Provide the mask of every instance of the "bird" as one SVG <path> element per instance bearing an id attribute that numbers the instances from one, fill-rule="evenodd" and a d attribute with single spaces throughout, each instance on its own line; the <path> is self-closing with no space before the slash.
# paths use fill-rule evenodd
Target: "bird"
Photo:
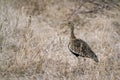
<path id="1" fill-rule="evenodd" d="M 93 59 L 97 64 L 99 61 L 97 55 L 95 54 L 87 43 L 81 39 L 77 39 L 75 35 L 74 34 L 74 26 L 73 22 L 69 21 L 67 23 L 68 27 L 70 27 L 70 40 L 68 46 L 68 48 L 72 54 L 73 53 L 76 57 L 77 57 L 81 56 L 79 57 L 89 58 Z"/>

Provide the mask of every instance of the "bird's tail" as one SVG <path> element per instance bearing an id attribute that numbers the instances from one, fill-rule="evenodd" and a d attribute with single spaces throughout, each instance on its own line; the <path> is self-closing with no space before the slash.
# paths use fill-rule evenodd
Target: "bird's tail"
<path id="1" fill-rule="evenodd" d="M 97 56 L 93 58 L 95 62 L 97 62 L 98 64 L 99 61 Z"/>
<path id="2" fill-rule="evenodd" d="M 90 56 L 94 61 L 98 63 L 99 61 L 97 56 L 91 49 L 91 53 Z"/>

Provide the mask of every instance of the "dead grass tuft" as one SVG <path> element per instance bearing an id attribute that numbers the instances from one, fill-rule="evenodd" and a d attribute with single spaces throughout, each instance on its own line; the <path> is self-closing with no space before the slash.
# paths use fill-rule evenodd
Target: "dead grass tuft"
<path id="1" fill-rule="evenodd" d="M 74 1 L 70 0 L 59 1 L 59 0 L 21 0 L 22 1 L 15 0 L 11 1 L 7 0 L 0 0 L 0 78 L 3 80 L 19 80 L 17 79 L 24 80 L 63 80 L 119 80 L 120 78 L 120 40 L 120 23 L 119 25 L 120 18 L 118 6 L 119 8 L 119 3 L 117 0 L 113 3 L 107 0 L 104 0 L 107 2 L 101 2 L 101 0 L 97 0 L 92 3 L 88 1 L 84 1 L 85 4 L 80 9 L 79 6 L 81 3 L 81 1 L 77 0 Z M 69 40 L 69 27 L 63 25 L 68 19 L 72 20 L 75 25 L 75 35 L 80 38 L 87 42 L 93 50 L 98 56 L 100 62 L 97 64 L 92 60 L 87 58 L 85 62 L 81 57 L 77 58 L 71 54 L 67 47 Z M 100 11 L 94 12 L 95 9 L 102 6 L 100 4 L 104 7 Z M 91 9 L 93 12 L 89 12 Z M 96 4 L 99 2 L 98 6 Z"/>

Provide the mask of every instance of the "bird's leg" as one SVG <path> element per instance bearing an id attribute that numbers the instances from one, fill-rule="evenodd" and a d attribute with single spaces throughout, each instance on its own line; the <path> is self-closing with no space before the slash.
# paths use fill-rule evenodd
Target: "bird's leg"
<path id="1" fill-rule="evenodd" d="M 86 58 L 84 58 L 84 62 L 86 62 Z"/>
<path id="2" fill-rule="evenodd" d="M 84 61 L 81 61 L 80 63 L 80 57 L 78 57 L 78 68 L 80 69 L 77 69 L 81 71 L 80 72 L 83 76 L 84 74 L 84 68 L 85 64 L 84 66 Z"/>
<path id="3" fill-rule="evenodd" d="M 79 67 L 81 62 L 80 61 L 80 57 L 78 57 L 78 65 Z"/>
<path id="4" fill-rule="evenodd" d="M 68 62 L 67 57 L 66 55 L 66 59 L 65 70 L 65 76 L 67 79 L 66 75 L 67 77 L 67 60 Z"/>

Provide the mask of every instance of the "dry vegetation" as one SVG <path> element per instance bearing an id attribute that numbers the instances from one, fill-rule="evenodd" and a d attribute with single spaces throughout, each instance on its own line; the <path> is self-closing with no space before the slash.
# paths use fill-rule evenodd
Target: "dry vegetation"
<path id="1" fill-rule="evenodd" d="M 81 0 L 0 0 L 0 80 L 120 80 L 120 4 L 119 0 Z M 67 47 L 69 40 L 69 27 L 63 25 L 67 20 L 72 20 L 75 25 L 75 35 L 80 38 L 87 42 L 91 47 L 98 57 L 100 62 L 97 65 L 93 60 L 89 59 L 83 60 L 83 58 L 77 58 L 69 52 Z"/>

